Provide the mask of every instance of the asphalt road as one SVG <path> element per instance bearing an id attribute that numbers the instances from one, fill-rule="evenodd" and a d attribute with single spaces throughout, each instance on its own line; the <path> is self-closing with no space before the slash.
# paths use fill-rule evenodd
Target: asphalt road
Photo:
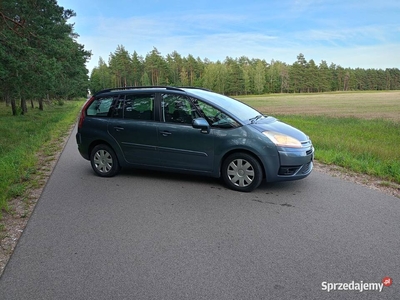
<path id="1" fill-rule="evenodd" d="M 317 172 L 302 181 L 273 184 L 263 184 L 254 192 L 247 194 L 228 190 L 218 180 L 193 176 L 137 171 L 126 171 L 113 178 L 106 179 L 95 176 L 88 162 L 82 159 L 77 151 L 73 133 L 6 268 L 0 280 L 0 299 L 86 299 L 285 299 L 400 299 L 400 199 Z M 379 291 L 330 291 L 322 290 L 330 283 L 348 283 L 347 288 L 355 288 L 362 283 L 381 283 L 385 276 L 393 278 L 393 284 Z"/>

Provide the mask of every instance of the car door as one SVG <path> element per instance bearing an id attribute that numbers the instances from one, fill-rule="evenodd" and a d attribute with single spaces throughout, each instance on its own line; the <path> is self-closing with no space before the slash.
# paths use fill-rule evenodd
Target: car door
<path id="1" fill-rule="evenodd" d="M 154 105 L 155 93 L 144 93 L 140 94 L 132 93 L 121 97 L 114 107 L 113 116 L 109 125 L 108 131 L 118 143 L 126 161 L 133 164 L 154 166 L 158 165 L 159 161 L 156 153 L 157 139 L 157 127 L 158 123 L 155 119 L 154 111 Z"/>
<path id="2" fill-rule="evenodd" d="M 214 154 L 214 136 L 212 132 L 206 133 L 192 127 L 192 120 L 200 116 L 193 104 L 187 97 L 181 95 L 165 93 L 161 95 L 161 103 L 160 116 L 161 120 L 157 127 L 158 139 L 158 149 L 160 162 L 160 166 L 168 168 L 188 170 L 204 172 L 211 172 L 213 168 Z"/>

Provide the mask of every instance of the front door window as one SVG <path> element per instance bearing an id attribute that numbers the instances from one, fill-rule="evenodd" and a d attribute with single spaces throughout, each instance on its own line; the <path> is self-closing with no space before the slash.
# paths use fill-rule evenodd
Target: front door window
<path id="1" fill-rule="evenodd" d="M 199 117 L 199 115 L 196 110 L 192 103 L 185 97 L 180 95 L 168 94 L 164 94 L 162 97 L 162 112 L 161 110 L 162 116 L 162 121 L 170 123 L 179 123 L 191 125 L 193 119 Z"/>

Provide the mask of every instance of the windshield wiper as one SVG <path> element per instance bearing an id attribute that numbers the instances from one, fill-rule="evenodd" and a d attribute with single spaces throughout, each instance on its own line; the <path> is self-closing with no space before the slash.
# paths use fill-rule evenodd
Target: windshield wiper
<path id="1" fill-rule="evenodd" d="M 256 122 L 258 121 L 256 120 L 260 120 L 259 119 L 264 117 L 264 116 L 260 114 L 261 115 L 258 115 L 255 117 L 249 119 L 249 122 L 250 120 L 252 124 Z"/>

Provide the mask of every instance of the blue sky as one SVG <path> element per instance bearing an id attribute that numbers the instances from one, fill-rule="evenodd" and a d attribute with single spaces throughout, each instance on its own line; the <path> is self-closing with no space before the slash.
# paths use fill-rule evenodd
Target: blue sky
<path id="1" fill-rule="evenodd" d="M 84 45 L 86 50 L 91 50 L 93 55 L 87 66 L 89 70 L 98 65 L 99 56 L 107 62 L 110 54 L 115 51 L 118 45 L 123 45 L 129 53 L 136 52 L 144 58 L 155 46 L 163 57 L 175 51 L 184 56 L 191 55 L 212 61 L 223 61 L 227 56 L 237 59 L 241 56 L 264 59 L 268 62 L 277 60 L 290 64 L 296 61 L 298 53 L 303 53 L 307 61 L 313 59 L 318 65 L 323 59 L 329 64 L 334 63 L 343 67 L 384 69 L 389 68 L 400 68 L 400 0 L 283 0 L 277 1 L 263 0 L 245 1 L 229 0 L 165 1 L 147 0 L 121 1 L 98 0 L 94 1 L 80 0 L 59 0 L 58 5 L 74 10 L 77 16 L 71 19 L 76 32 L 80 35 L 78 42 Z"/>

